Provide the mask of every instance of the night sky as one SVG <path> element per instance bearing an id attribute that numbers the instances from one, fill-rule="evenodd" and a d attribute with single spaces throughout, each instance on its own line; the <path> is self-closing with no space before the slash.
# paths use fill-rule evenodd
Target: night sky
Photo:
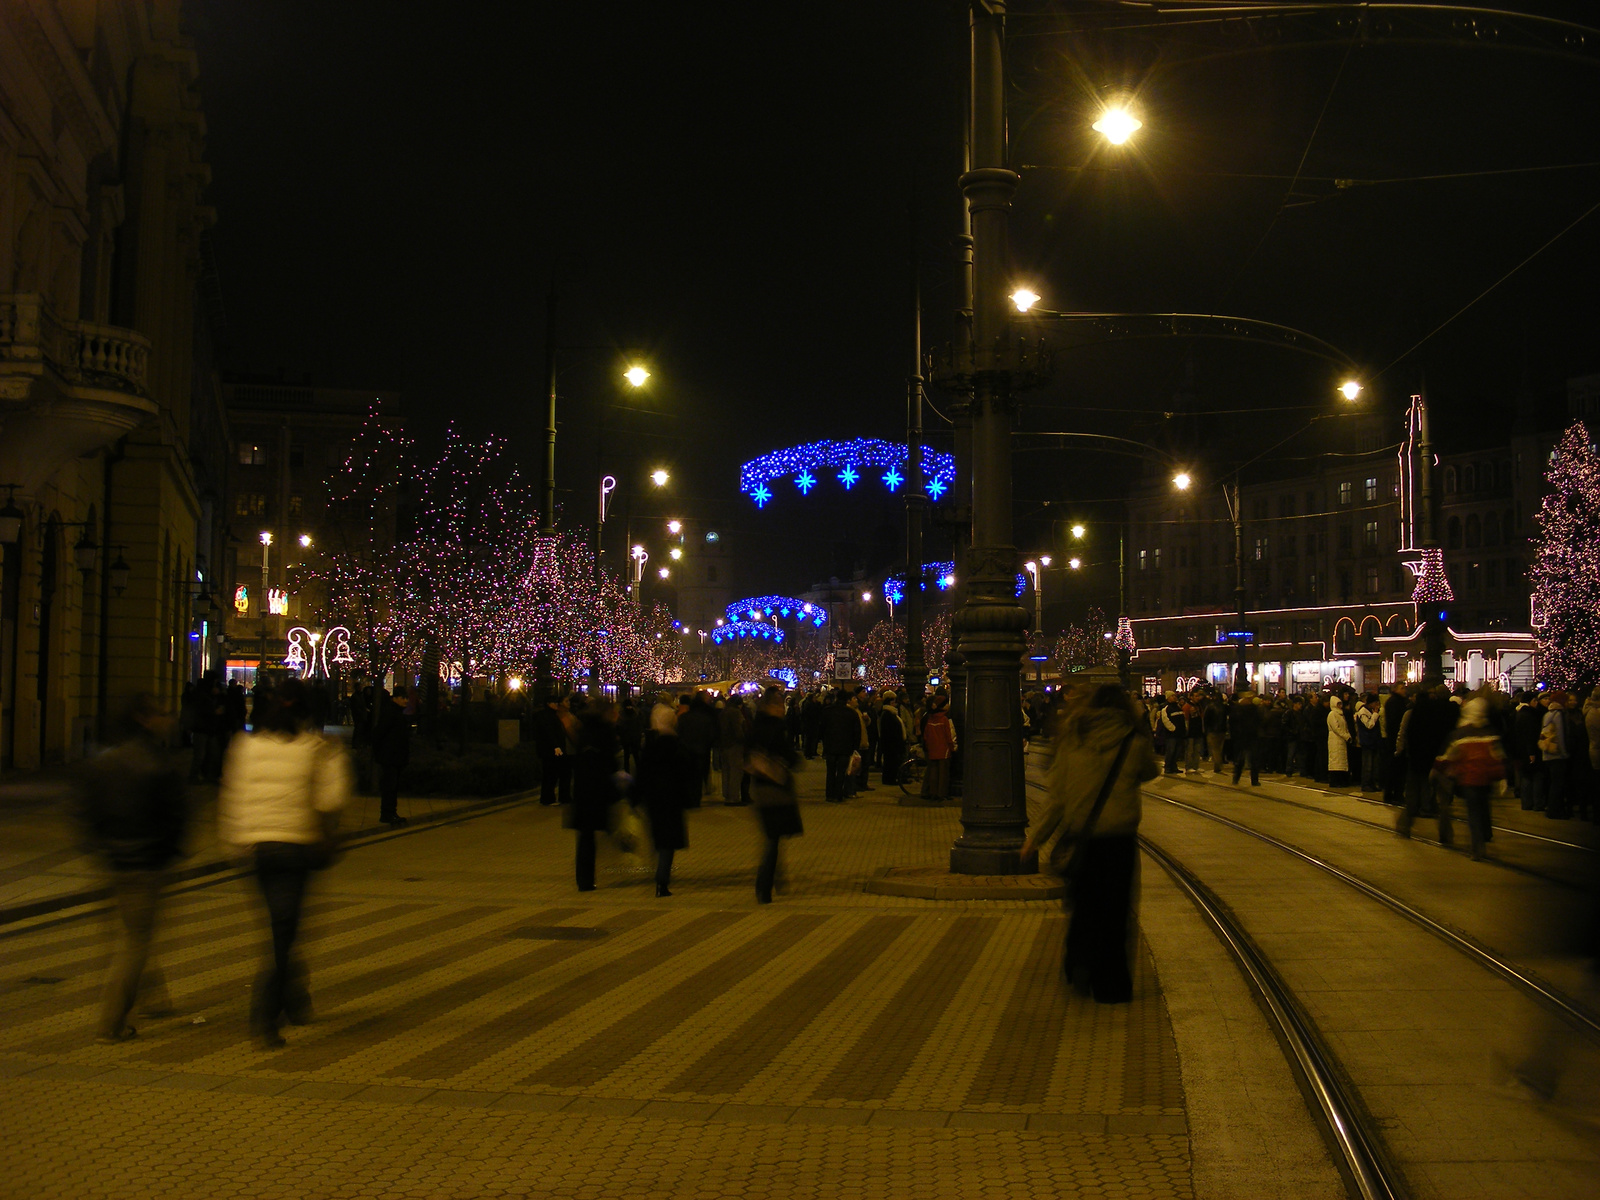
<path id="1" fill-rule="evenodd" d="M 759 515 L 736 491 L 740 461 L 804 439 L 903 435 L 913 245 L 923 279 L 926 345 L 949 339 L 965 81 L 965 5 L 944 0 L 754 5 L 471 3 L 359 0 L 192 0 L 190 22 L 199 47 L 229 371 L 404 391 L 410 425 L 427 440 L 453 419 L 472 433 L 503 433 L 533 474 L 543 375 L 546 294 L 556 279 L 562 366 L 560 486 L 587 516 L 597 413 L 610 400 L 607 471 L 672 468 L 674 512 L 731 531 L 755 591 L 796 590 L 861 560 L 878 570 L 894 557 L 901 513 L 886 501 L 782 498 Z M 1235 313 L 1299 327 L 1342 347 L 1364 366 L 1370 405 L 1396 407 L 1425 375 L 1446 447 L 1504 435 L 1524 394 L 1558 418 L 1565 379 L 1600 370 L 1600 213 L 1584 221 L 1415 351 L 1410 348 L 1600 200 L 1600 169 L 1523 170 L 1600 162 L 1600 62 L 1430 41 L 1357 47 L 1335 41 L 1232 54 L 1206 29 L 1103 28 L 1148 22 L 1148 10 L 1082 3 L 1013 5 L 1011 58 L 1013 165 L 1026 167 L 1012 228 L 1016 271 L 1056 309 Z M 1228 343 L 1167 341 L 1062 351 L 1053 384 L 1023 398 L 1023 427 L 1114 431 L 1175 448 L 1215 476 L 1303 418 L 1292 406 L 1331 406 L 1335 370 L 1316 360 Z M 1046 509 L 1122 494 L 1140 469 L 1126 459 L 1073 451 L 1018 456 L 1019 545 L 1043 544 Z M 1088 130 L 1103 95 L 1130 93 L 1147 128 L 1119 152 Z M 623 398 L 614 378 L 631 355 L 655 372 L 648 390 Z M 1501 7 L 1571 16 L 1588 6 L 1507 1 Z M 948 429 L 930 412 L 928 441 L 948 449 Z M 1337 187 L 1331 179 L 1407 181 Z"/>

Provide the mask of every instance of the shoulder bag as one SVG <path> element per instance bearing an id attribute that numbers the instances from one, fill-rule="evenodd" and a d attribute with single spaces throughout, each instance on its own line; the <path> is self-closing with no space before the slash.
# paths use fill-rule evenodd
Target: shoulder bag
<path id="1" fill-rule="evenodd" d="M 1069 839 L 1065 834 L 1058 839 L 1051 856 L 1052 866 L 1060 877 L 1071 884 L 1081 874 L 1087 845 L 1115 782 L 1125 762 L 1129 749 L 1137 731 L 1137 726 L 1125 736 L 1102 784 L 1083 828 Z"/>

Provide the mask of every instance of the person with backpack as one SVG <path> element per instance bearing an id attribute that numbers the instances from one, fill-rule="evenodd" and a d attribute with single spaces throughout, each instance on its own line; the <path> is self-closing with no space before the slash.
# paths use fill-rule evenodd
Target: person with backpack
<path id="1" fill-rule="evenodd" d="M 1469 698 L 1462 706 L 1459 722 L 1438 761 L 1438 767 L 1453 783 L 1455 792 L 1463 797 L 1466 809 L 1472 858 L 1477 861 L 1484 859 L 1484 847 L 1490 836 L 1490 787 L 1506 775 L 1506 757 L 1499 737 L 1489 725 L 1487 703 L 1482 697 Z"/>

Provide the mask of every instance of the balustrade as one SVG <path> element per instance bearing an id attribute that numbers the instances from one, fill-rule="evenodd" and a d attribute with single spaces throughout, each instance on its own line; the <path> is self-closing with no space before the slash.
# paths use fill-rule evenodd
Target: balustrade
<path id="1" fill-rule="evenodd" d="M 144 336 L 127 328 L 58 319 L 37 294 L 0 296 L 0 363 L 45 363 L 64 379 L 131 392 L 142 396 L 145 392 L 150 344 Z"/>

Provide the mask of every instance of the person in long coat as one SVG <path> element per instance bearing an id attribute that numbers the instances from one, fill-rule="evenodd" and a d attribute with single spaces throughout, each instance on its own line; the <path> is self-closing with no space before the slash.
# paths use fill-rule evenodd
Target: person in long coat
<path id="1" fill-rule="evenodd" d="M 879 744 L 881 751 L 883 768 L 882 781 L 886 786 L 898 783 L 898 773 L 906 754 L 906 739 L 902 713 L 896 694 L 892 691 L 885 691 L 883 698 L 883 705 L 878 717 L 879 725 Z"/>
<path id="2" fill-rule="evenodd" d="M 668 897 L 675 852 L 688 847 L 684 811 L 698 795 L 698 778 L 693 758 L 677 735 L 678 714 L 671 704 L 657 704 L 650 713 L 651 738 L 646 739 L 640 753 L 633 788 L 635 803 L 646 810 L 658 859 L 656 875 L 656 896 Z"/>
<path id="3" fill-rule="evenodd" d="M 922 790 L 922 797 L 943 801 L 948 794 L 950 774 L 950 760 L 956 748 L 956 732 L 946 709 L 947 700 L 940 692 L 932 698 L 923 726 L 923 740 L 927 761 Z"/>
<path id="4" fill-rule="evenodd" d="M 747 736 L 746 759 L 753 777 L 752 795 L 765 840 L 765 849 L 758 869 L 755 883 L 758 903 L 765 904 L 772 901 L 782 839 L 804 833 L 793 774 L 798 758 L 789 740 L 783 717 L 782 691 L 770 687 L 763 695 L 759 709 Z"/>
<path id="5" fill-rule="evenodd" d="M 1334 694 L 1331 698 L 1327 720 L 1328 782 L 1331 787 L 1345 786 L 1348 782 L 1349 765 L 1348 750 L 1351 740 L 1351 732 L 1344 713 L 1344 703 L 1340 696 Z"/>
<path id="6" fill-rule="evenodd" d="M 586 711 L 580 721 L 573 770 L 572 802 L 564 811 L 563 825 L 577 832 L 576 879 L 578 892 L 595 890 L 596 834 L 610 831 L 611 808 L 619 796 L 616 779 L 619 768 L 620 741 L 616 728 L 618 713 L 615 704 L 603 703 Z"/>

